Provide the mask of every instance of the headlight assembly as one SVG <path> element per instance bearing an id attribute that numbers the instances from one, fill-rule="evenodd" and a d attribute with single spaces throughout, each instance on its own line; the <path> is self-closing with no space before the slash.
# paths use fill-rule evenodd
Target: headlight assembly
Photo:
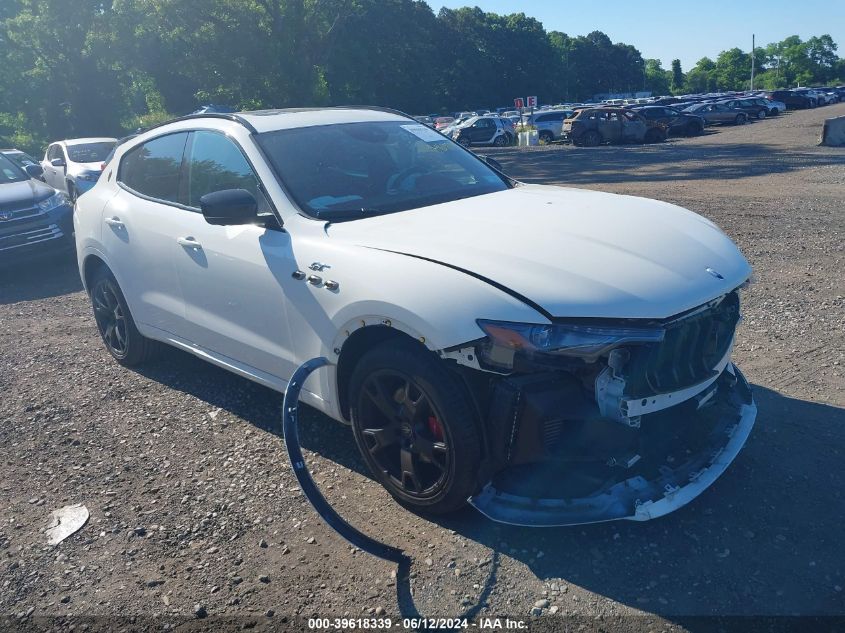
<path id="1" fill-rule="evenodd" d="M 55 194 L 38 203 L 39 209 L 43 212 L 48 212 L 62 205 L 69 204 L 69 200 L 65 194 L 57 191 Z"/>
<path id="2" fill-rule="evenodd" d="M 571 324 L 531 324 L 478 320 L 478 325 L 487 335 L 487 339 L 480 347 L 479 353 L 486 362 L 500 368 L 512 369 L 515 356 L 522 356 L 530 360 L 551 360 L 562 357 L 578 358 L 590 363 L 620 345 L 654 343 L 663 341 L 665 331 L 661 328 L 639 328 L 597 325 Z"/>

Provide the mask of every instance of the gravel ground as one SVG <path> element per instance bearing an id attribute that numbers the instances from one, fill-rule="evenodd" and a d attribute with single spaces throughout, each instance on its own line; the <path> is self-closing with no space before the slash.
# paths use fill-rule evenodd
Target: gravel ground
<path id="1" fill-rule="evenodd" d="M 652 146 L 490 150 L 511 174 L 526 181 L 565 184 L 657 198 L 683 205 L 716 221 L 740 246 L 755 268 L 757 282 L 748 290 L 734 358 L 754 385 L 759 419 L 745 450 L 721 479 L 692 504 L 663 519 L 642 524 L 621 522 L 563 529 L 527 530 L 494 525 L 470 510 L 436 523 L 403 510 L 367 475 L 347 428 L 308 409 L 300 415 L 302 442 L 315 479 L 339 512 L 365 531 L 402 548 L 413 558 L 409 580 L 392 566 L 351 548 L 319 520 L 305 501 L 286 462 L 278 431 L 281 396 L 174 350 L 139 372 L 118 367 L 103 349 L 71 258 L 62 258 L 0 271 L 0 624 L 146 628 L 248 627 L 306 630 L 306 617 L 441 616 L 505 617 L 534 620 L 534 630 L 577 625 L 587 630 L 701 630 L 696 616 L 845 616 L 845 555 L 841 544 L 845 481 L 845 247 L 845 150 L 815 146 L 823 118 L 845 114 L 845 103 Z M 91 516 L 83 529 L 55 548 L 45 545 L 50 510 L 73 503 L 85 503 Z"/>

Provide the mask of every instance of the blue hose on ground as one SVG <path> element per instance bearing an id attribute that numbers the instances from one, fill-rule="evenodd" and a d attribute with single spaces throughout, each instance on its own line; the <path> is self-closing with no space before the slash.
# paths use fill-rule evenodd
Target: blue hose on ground
<path id="1" fill-rule="evenodd" d="M 299 367 L 292 376 L 285 392 L 283 403 L 283 429 L 285 446 L 296 478 L 306 497 L 323 520 L 339 534 L 355 547 L 382 559 L 393 562 L 405 567 L 409 566 L 410 560 L 401 550 L 380 542 L 364 534 L 345 521 L 330 505 L 316 486 L 306 466 L 301 450 L 298 433 L 297 410 L 300 392 L 307 377 L 316 370 L 330 363 L 326 358 L 321 357 L 309 360 Z"/>

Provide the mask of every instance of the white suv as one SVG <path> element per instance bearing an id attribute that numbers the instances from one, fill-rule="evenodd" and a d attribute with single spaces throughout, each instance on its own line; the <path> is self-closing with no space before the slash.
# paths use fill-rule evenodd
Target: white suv
<path id="1" fill-rule="evenodd" d="M 621 518 L 642 520 L 665 514 L 694 498 L 723 472 L 745 442 L 757 412 L 747 383 L 729 359 L 739 314 L 738 289 L 749 277 L 750 267 L 730 239 L 709 220 L 664 202 L 576 189 L 519 184 L 446 137 L 404 115 L 383 109 L 335 108 L 189 116 L 154 128 L 119 146 L 96 186 L 78 201 L 74 217 L 80 269 L 105 346 L 116 360 L 128 366 L 150 359 L 161 341 L 282 392 L 298 365 L 321 356 L 332 364 L 306 381 L 302 400 L 350 426 L 371 473 L 399 500 L 419 511 L 449 512 L 469 501 L 494 520 L 526 525 L 560 525 Z"/>

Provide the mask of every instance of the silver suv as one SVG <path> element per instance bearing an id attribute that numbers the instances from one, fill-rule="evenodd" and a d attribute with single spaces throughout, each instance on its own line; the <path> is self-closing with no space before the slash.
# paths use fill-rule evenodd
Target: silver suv
<path id="1" fill-rule="evenodd" d="M 561 140 L 563 121 L 571 115 L 573 111 L 559 110 L 553 111 L 545 111 L 532 114 L 525 118 L 525 124 L 535 127 L 537 129 L 540 141 L 548 143 L 557 140 Z"/>

